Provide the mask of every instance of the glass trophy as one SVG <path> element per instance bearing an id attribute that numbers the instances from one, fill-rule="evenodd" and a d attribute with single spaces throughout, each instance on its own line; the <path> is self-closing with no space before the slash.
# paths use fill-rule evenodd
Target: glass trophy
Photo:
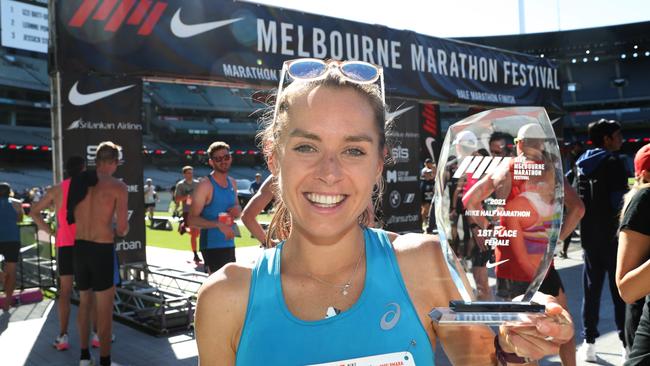
<path id="1" fill-rule="evenodd" d="M 444 308 L 434 308 L 429 315 L 437 324 L 498 324 L 509 321 L 525 321 L 544 312 L 545 306 L 530 301 L 544 280 L 551 265 L 560 230 L 563 206 L 563 176 L 561 158 L 556 137 L 546 111 L 540 107 L 514 107 L 489 110 L 473 115 L 450 126 L 443 144 L 436 174 L 434 202 L 439 238 L 451 276 L 461 296 Z"/>

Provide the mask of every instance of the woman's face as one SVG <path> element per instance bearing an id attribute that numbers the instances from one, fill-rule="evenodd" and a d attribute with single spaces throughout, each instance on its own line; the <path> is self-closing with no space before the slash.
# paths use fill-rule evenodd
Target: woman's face
<path id="1" fill-rule="evenodd" d="M 350 88 L 336 88 L 319 86 L 295 98 L 287 114 L 287 121 L 280 137 L 278 147 L 268 161 L 271 169 L 278 180 L 282 197 L 292 216 L 292 231 L 297 230 L 317 236 L 336 236 L 357 225 L 358 217 L 370 203 L 372 189 L 381 174 L 383 163 L 379 150 L 379 136 L 372 107 L 364 96 Z"/>

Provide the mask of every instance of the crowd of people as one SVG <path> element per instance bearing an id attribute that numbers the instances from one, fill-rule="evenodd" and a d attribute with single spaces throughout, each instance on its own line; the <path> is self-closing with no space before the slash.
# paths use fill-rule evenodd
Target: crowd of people
<path id="1" fill-rule="evenodd" d="M 196 337 L 201 364 L 263 364 L 267 365 L 369 362 L 432 364 L 438 340 L 453 364 L 525 364 L 551 354 L 560 354 L 563 365 L 576 365 L 576 358 L 595 362 L 601 289 L 607 274 L 626 365 L 642 365 L 650 359 L 650 304 L 640 299 L 649 294 L 650 231 L 646 216 L 650 206 L 650 144 L 638 151 L 632 173 L 617 153 L 622 144 L 621 125 L 614 121 L 599 120 L 588 126 L 593 148 L 571 156 L 566 177 L 557 177 L 552 156 L 546 153 L 545 137 L 537 124 L 525 124 L 517 131 L 512 150 L 508 147 L 511 136 L 493 133 L 484 149 L 471 131 L 458 132 L 452 144 L 456 156 L 517 157 L 519 163 L 546 166 L 523 187 L 512 178 L 512 165 L 478 178 L 466 173 L 452 179 L 459 161 L 451 159 L 437 176 L 435 162 L 427 158 L 420 173 L 424 232 L 435 232 L 434 179 L 444 177 L 449 186 L 450 247 L 462 261 L 469 260 L 478 300 L 512 299 L 526 291 L 549 243 L 546 233 L 554 219 L 564 222 L 557 241 L 570 240 L 578 224 L 584 259 L 583 343 L 576 353 L 573 321 L 568 313 L 567 298 L 560 276 L 551 263 L 535 300 L 546 305 L 545 313 L 530 324 L 506 324 L 499 326 L 495 335 L 488 326 L 444 326 L 431 322 L 427 312 L 461 297 L 436 236 L 417 233 L 401 235 L 375 228 L 373 212 L 381 198 L 382 174 L 387 151 L 385 107 L 382 68 L 366 63 L 301 59 L 285 62 L 274 110 L 265 116 L 260 140 L 272 175 L 255 179 L 253 196 L 244 209 L 239 205 L 236 180 L 229 175 L 232 159 L 229 144 L 215 141 L 207 150 L 211 173 L 197 181 L 192 166 L 182 167 L 183 178 L 175 185 L 173 199 L 182 211 L 179 234 L 189 234 L 195 263 L 203 261 L 210 276 L 199 291 L 195 319 Z M 128 233 L 127 186 L 115 177 L 120 147 L 107 140 L 98 146 L 95 170 L 86 170 L 84 158 L 71 157 L 66 164 L 66 179 L 51 188 L 33 205 L 30 215 L 40 230 L 55 237 L 59 284 L 58 303 L 59 333 L 53 345 L 59 350 L 69 349 L 68 326 L 73 283 L 81 293 L 78 315 L 80 365 L 93 365 L 89 345 L 99 346 L 99 365 L 111 365 L 112 313 L 118 267 L 114 241 Z M 22 204 L 12 197 L 9 183 L 0 183 L 0 253 L 3 257 L 4 311 L 10 308 L 20 245 L 17 224 L 22 221 Z M 499 225 L 522 232 L 508 248 L 487 246 L 479 233 L 492 227 L 493 222 L 467 213 L 482 208 L 486 200 L 507 197 L 505 210 L 526 210 L 534 214 L 525 218 L 503 218 Z M 235 219 L 239 217 L 265 249 L 252 268 L 235 263 Z M 563 181 L 565 217 L 554 217 L 550 186 L 559 179 Z M 150 178 L 144 188 L 146 214 L 151 223 L 158 196 Z M 275 214 L 269 226 L 262 226 L 255 217 L 275 200 Z M 510 259 L 496 268 L 496 291 L 489 287 L 487 262 Z M 41 212 L 51 208 L 56 216 L 56 230 L 43 219 Z M 627 179 L 632 175 L 637 181 L 629 192 Z M 283 339 L 281 353 L 273 341 L 279 336 Z M 566 258 L 567 245 L 559 253 Z"/>

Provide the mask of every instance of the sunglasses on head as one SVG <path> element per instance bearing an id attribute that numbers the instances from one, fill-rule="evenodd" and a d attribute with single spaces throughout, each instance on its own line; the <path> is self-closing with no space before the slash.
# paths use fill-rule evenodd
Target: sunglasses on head
<path id="1" fill-rule="evenodd" d="M 311 58 L 303 58 L 285 61 L 282 69 L 277 96 L 281 95 L 285 82 L 300 81 L 316 81 L 326 78 L 330 70 L 335 70 L 340 73 L 344 80 L 358 84 L 371 84 L 379 81 L 382 100 L 385 102 L 384 91 L 383 69 L 379 66 L 361 61 L 353 61 L 323 60 Z M 276 103 L 275 115 L 277 115 L 278 102 Z"/>
<path id="2" fill-rule="evenodd" d="M 213 156 L 210 157 L 210 158 L 213 162 L 218 163 L 222 162 L 223 161 L 228 161 L 231 159 L 231 155 L 229 152 L 228 154 L 219 157 Z"/>

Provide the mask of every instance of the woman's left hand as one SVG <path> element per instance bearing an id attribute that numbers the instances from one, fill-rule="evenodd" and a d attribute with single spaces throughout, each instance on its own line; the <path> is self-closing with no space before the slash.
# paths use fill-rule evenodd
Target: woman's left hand
<path id="1" fill-rule="evenodd" d="M 499 344 L 504 351 L 510 353 L 516 353 L 518 356 L 533 360 L 537 360 L 542 358 L 547 355 L 558 354 L 560 345 L 565 343 L 572 339 L 574 332 L 574 325 L 570 314 L 560 306 L 555 297 L 538 292 L 533 297 L 532 301 L 546 306 L 545 314 L 537 317 L 532 317 L 531 322 L 521 323 L 507 323 L 500 326 L 499 331 Z"/>

